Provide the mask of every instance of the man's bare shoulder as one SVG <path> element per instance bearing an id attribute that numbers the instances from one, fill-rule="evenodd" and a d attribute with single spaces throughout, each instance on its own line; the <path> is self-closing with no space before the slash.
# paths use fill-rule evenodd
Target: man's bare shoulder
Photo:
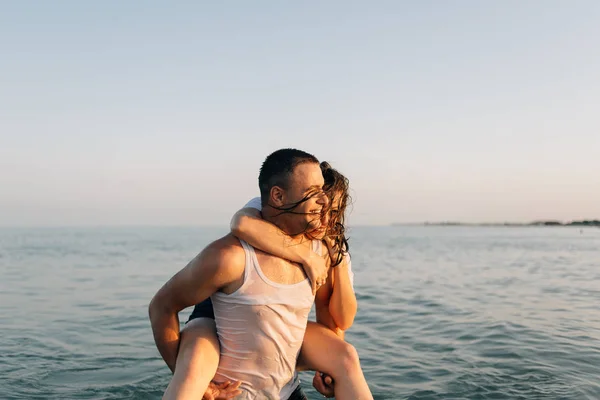
<path id="1" fill-rule="evenodd" d="M 215 289 L 223 291 L 227 293 L 235 290 L 243 280 L 246 259 L 244 250 L 239 240 L 234 236 L 230 234 L 216 240 L 208 245 L 204 249 L 197 257 L 197 264 L 206 266 L 210 271 L 210 275 L 215 286 Z"/>
<path id="2" fill-rule="evenodd" d="M 244 268 L 245 262 L 245 252 L 239 240 L 231 234 L 228 234 L 223 237 L 214 241 L 205 247 L 204 250 L 200 253 L 199 257 L 210 262 L 216 269 L 229 269 Z"/>
<path id="3" fill-rule="evenodd" d="M 238 238 L 237 238 L 230 233 L 212 242 L 206 246 L 202 252 L 212 257 L 222 257 L 234 259 L 237 257 L 243 256 L 245 255 L 244 250 Z"/>

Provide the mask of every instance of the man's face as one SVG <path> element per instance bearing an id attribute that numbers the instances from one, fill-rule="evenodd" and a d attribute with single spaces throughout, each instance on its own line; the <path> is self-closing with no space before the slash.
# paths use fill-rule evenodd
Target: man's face
<path id="1" fill-rule="evenodd" d="M 311 237 L 315 239 L 323 239 L 327 233 L 327 229 L 330 221 L 338 218 L 339 216 L 341 205 L 341 200 L 342 198 L 341 193 L 337 192 L 332 199 L 329 200 L 330 204 L 325 210 L 321 217 L 321 221 L 320 226 L 311 233 Z"/>
<path id="2" fill-rule="evenodd" d="M 320 227 L 322 211 L 327 207 L 328 201 L 327 197 L 323 191 L 324 180 L 318 163 L 304 163 L 296 166 L 288 182 L 288 190 L 285 191 L 285 201 L 287 208 L 297 204 L 287 215 L 288 224 L 288 228 L 291 232 L 298 233 L 315 230 Z"/>

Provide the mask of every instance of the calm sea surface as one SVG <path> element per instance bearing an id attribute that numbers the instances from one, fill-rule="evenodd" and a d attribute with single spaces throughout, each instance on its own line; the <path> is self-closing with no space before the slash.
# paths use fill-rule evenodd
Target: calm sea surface
<path id="1" fill-rule="evenodd" d="M 358 318 L 346 337 L 358 348 L 366 376 L 377 399 L 600 399 L 600 228 L 561 228 L 381 227 L 352 229 L 350 237 L 359 303 Z M 171 375 L 155 349 L 147 315 L 147 304 L 156 290 L 207 243 L 225 233 L 224 229 L 182 228 L 0 229 L 0 399 L 159 399 Z M 302 374 L 303 385 L 309 389 L 312 375 Z M 323 398 L 310 391 L 310 398 Z M 180 317 L 186 319 L 190 309 Z"/>

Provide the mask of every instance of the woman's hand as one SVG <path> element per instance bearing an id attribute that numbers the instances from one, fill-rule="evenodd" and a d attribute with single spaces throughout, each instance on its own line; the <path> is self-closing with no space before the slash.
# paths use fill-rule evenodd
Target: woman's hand
<path id="1" fill-rule="evenodd" d="M 211 381 L 202 399 L 203 400 L 225 400 L 232 399 L 242 393 L 239 389 L 241 382 L 232 383 L 229 381 L 219 384 L 217 384 Z"/>
<path id="2" fill-rule="evenodd" d="M 313 379 L 313 387 L 326 398 L 334 398 L 334 389 L 333 380 L 330 376 L 317 371 Z"/>
<path id="3" fill-rule="evenodd" d="M 326 283 L 328 275 L 328 269 L 327 265 L 326 258 L 318 254 L 313 252 L 311 248 L 308 257 L 304 257 L 302 264 L 304 270 L 311 283 L 313 294 L 315 294 L 318 289 Z"/>

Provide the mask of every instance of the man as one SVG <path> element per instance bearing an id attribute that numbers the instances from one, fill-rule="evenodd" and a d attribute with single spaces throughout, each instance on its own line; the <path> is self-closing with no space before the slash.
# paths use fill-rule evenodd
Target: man
<path id="1" fill-rule="evenodd" d="M 310 309 L 314 301 L 314 294 L 301 266 L 254 249 L 246 243 L 229 234 L 209 245 L 160 289 L 151 301 L 149 312 L 154 336 L 159 352 L 169 367 L 174 370 L 180 336 L 178 312 L 211 297 L 221 346 L 221 355 L 215 381 L 240 381 L 243 399 L 292 399 L 300 394 L 293 376 Z M 268 156 L 261 168 L 259 179 L 263 218 L 277 226 L 288 235 L 301 235 L 306 231 L 318 228 L 322 211 L 326 208 L 328 200 L 322 190 L 324 182 L 318 160 L 310 154 L 294 149 L 282 149 Z"/>

